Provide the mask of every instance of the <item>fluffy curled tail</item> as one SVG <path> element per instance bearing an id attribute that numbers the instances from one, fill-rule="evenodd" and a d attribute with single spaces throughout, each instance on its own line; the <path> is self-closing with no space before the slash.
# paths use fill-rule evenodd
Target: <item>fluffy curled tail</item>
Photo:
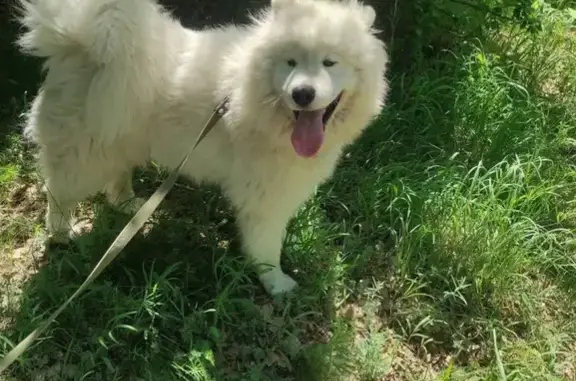
<path id="1" fill-rule="evenodd" d="M 59 64 L 70 57 L 83 57 L 82 61 L 96 68 L 86 97 L 84 116 L 87 128 L 97 129 L 103 140 L 115 139 L 140 121 L 154 99 L 155 89 L 162 78 L 164 59 L 163 48 L 166 42 L 160 41 L 172 21 L 154 0 L 20 0 L 21 22 L 26 29 L 17 42 L 23 51 L 34 56 L 46 58 L 49 81 L 51 67 Z M 62 70 L 54 70 L 54 76 L 63 76 Z M 66 78 L 56 78 L 55 82 L 66 83 Z"/>

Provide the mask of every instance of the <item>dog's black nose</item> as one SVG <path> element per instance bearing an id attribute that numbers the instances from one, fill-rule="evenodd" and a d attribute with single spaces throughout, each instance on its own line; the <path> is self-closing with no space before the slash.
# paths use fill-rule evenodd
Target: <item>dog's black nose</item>
<path id="1" fill-rule="evenodd" d="M 292 97 L 294 101 L 298 106 L 305 107 L 311 104 L 315 97 L 315 89 L 310 86 L 301 86 L 293 89 L 292 93 Z"/>

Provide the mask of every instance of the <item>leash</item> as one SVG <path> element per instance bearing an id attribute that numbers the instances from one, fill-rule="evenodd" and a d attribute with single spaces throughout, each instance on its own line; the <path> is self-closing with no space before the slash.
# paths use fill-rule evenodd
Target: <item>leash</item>
<path id="1" fill-rule="evenodd" d="M 69 298 L 45 321 L 0 360 L 0 373 L 4 372 L 9 366 L 21 356 L 73 300 L 88 287 L 119 254 L 137 233 L 163 200 L 174 185 L 179 175 L 182 168 L 187 162 L 193 151 L 212 129 L 228 110 L 228 103 L 229 99 L 225 98 L 214 110 L 209 119 L 197 137 L 195 142 L 181 161 L 171 174 L 160 186 L 155 192 L 137 212 L 118 235 L 81 286 L 77 289 L 73 295 Z"/>

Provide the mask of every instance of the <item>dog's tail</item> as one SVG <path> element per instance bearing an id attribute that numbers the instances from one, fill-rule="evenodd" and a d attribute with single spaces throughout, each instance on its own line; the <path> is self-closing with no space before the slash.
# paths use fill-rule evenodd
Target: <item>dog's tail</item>
<path id="1" fill-rule="evenodd" d="M 154 99 L 155 89 L 159 84 L 164 59 L 162 49 L 165 43 L 160 41 L 172 20 L 154 0 L 20 0 L 21 22 L 26 30 L 17 41 L 23 51 L 31 55 L 47 59 L 48 76 L 50 76 L 50 68 L 71 57 L 84 57 L 83 62 L 91 63 L 95 69 L 86 98 L 85 107 L 85 120 L 88 128 L 98 129 L 103 140 L 114 139 L 142 120 Z"/>

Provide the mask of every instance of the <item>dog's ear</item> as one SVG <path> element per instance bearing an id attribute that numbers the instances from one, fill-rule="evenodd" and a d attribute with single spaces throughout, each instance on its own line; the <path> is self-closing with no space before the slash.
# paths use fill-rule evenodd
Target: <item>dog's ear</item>
<path id="1" fill-rule="evenodd" d="M 362 5 L 361 11 L 363 20 L 367 27 L 372 27 L 375 21 L 376 17 L 376 13 L 373 7 L 369 5 Z"/>

